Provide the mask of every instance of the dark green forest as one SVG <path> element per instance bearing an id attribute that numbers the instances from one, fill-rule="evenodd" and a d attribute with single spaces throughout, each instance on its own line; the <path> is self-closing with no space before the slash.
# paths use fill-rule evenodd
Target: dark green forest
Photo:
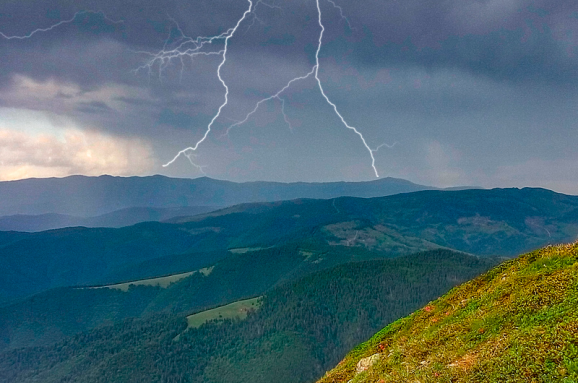
<path id="1" fill-rule="evenodd" d="M 313 243 L 309 245 L 302 243 L 239 253 L 232 253 L 212 266 L 210 274 L 195 273 L 164 288 L 149 286 L 130 286 L 127 292 L 114 289 L 65 287 L 49 290 L 13 304 L 0 308 L 0 349 L 45 345 L 71 335 L 105 324 L 111 324 L 130 317 L 146 317 L 156 313 L 188 314 L 248 297 L 260 295 L 278 284 L 295 280 L 309 273 L 352 261 L 387 258 L 388 254 L 371 252 L 358 247 L 330 246 Z M 189 255 L 181 257 L 169 257 L 168 261 L 183 259 L 181 267 L 197 262 Z M 157 264 L 149 261 L 151 273 Z M 176 267 L 180 262 L 173 262 Z"/>
<path id="2" fill-rule="evenodd" d="M 383 326 L 407 314 L 459 284 L 485 271 L 498 261 L 494 258 L 481 258 L 445 250 L 437 250 L 389 260 L 354 262 L 304 276 L 295 282 L 284 283 L 267 292 L 259 309 L 249 314 L 245 320 L 225 320 L 186 330 L 187 324 L 183 315 L 160 314 L 144 319 L 128 319 L 111 326 L 104 326 L 82 333 L 50 346 L 11 350 L 0 354 L 0 380 L 10 382 L 234 382 L 309 382 L 319 377 L 339 361 L 352 346 L 366 339 Z"/>

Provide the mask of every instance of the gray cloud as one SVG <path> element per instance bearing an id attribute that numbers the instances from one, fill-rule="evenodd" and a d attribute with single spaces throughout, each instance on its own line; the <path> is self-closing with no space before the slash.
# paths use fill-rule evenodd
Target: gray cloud
<path id="1" fill-rule="evenodd" d="M 104 102 L 100 101 L 92 101 L 90 102 L 80 102 L 76 104 L 76 110 L 85 113 L 100 114 L 105 113 L 109 113 L 114 110 Z"/>
<path id="2" fill-rule="evenodd" d="M 383 143 L 399 142 L 392 150 L 384 147 L 375 154 L 381 174 L 408 178 L 414 181 L 437 184 L 462 183 L 494 185 L 504 181 L 505 168 L 511 173 L 523 168 L 509 165 L 539 162 L 543 169 L 567 162 L 578 136 L 576 102 L 578 98 L 578 5 L 575 1 L 517 0 L 386 1 L 370 0 L 359 2 L 338 2 L 347 20 L 329 2 L 321 1 L 326 30 L 320 72 L 327 93 L 350 123 L 361 130 L 373 148 Z M 181 32 L 191 36 L 219 34 L 234 25 L 249 3 L 242 1 L 179 0 L 122 2 L 109 0 L 58 1 L 34 0 L 0 4 L 0 30 L 7 35 L 25 35 L 35 28 L 44 28 L 83 10 L 103 11 L 79 16 L 74 22 L 27 40 L 0 40 L 0 107 L 48 112 L 75 120 L 78 129 L 97 130 L 116 138 L 147 140 L 159 162 L 151 171 L 180 176 L 194 176 L 200 174 L 185 159 L 168 168 L 159 167 L 179 150 L 198 141 L 224 99 L 224 90 L 215 73 L 221 57 L 200 57 L 146 65 L 151 53 L 177 45 Z M 370 157 L 354 133 L 344 127 L 321 96 L 313 79 L 303 80 L 283 94 L 284 106 L 278 99 L 267 103 L 245 124 L 234 129 L 228 137 L 221 136 L 229 125 L 244 118 L 260 99 L 274 94 L 292 78 L 303 75 L 311 69 L 319 32 L 314 0 L 272 1 L 258 6 L 256 17 L 247 19 L 230 43 L 227 63 L 221 72 L 229 87 L 229 102 L 197 158 L 211 176 L 240 180 L 250 179 L 299 180 L 371 179 Z M 293 129 L 292 133 L 280 112 L 283 105 Z M 562 184 L 545 176 L 544 186 Z M 215 44 L 213 50 L 222 49 L 222 44 Z"/>
<path id="3" fill-rule="evenodd" d="M 495 79 L 515 82 L 540 80 L 560 85 L 569 81 L 576 83 L 578 76 L 577 67 L 578 23 L 575 14 L 578 9 L 578 3 L 567 1 L 542 2 L 534 1 L 427 1 L 410 0 L 402 2 L 373 3 L 369 2 L 363 8 L 344 3 L 348 14 L 352 14 L 352 23 L 362 25 L 364 30 L 358 33 L 352 55 L 366 65 L 402 67 L 413 66 L 435 69 L 444 68 L 458 68 L 478 75 L 482 74 Z"/>

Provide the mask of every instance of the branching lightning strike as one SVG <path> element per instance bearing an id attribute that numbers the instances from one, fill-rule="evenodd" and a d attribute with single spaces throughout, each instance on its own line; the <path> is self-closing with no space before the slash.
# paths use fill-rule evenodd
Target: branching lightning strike
<path id="1" fill-rule="evenodd" d="M 180 52 L 178 46 L 176 49 L 169 51 L 169 55 L 175 55 L 182 58 L 184 54 L 192 58 L 200 52 L 204 45 L 209 44 L 216 40 L 224 39 L 224 48 L 221 53 L 223 57 L 217 69 L 217 75 L 219 80 L 225 89 L 225 100 L 211 120 L 203 136 L 194 146 L 186 148 L 178 152 L 176 156 L 170 161 L 162 166 L 165 167 L 169 166 L 173 163 L 182 155 L 186 156 L 192 164 L 191 154 L 196 151 L 200 144 L 204 142 L 208 136 L 214 123 L 220 115 L 222 110 L 228 103 L 229 88 L 221 76 L 221 69 L 226 62 L 228 46 L 230 38 L 235 34 L 241 24 L 253 10 L 253 0 L 249 0 L 249 8 L 243 14 L 234 27 L 219 35 L 212 37 L 200 37 L 196 39 L 186 39 L 180 46 L 189 43 L 193 43 L 194 47 L 189 52 L 188 48 L 185 52 Z M 156 60 L 161 60 L 161 64 L 165 62 L 167 52 L 161 51 L 148 63 L 152 66 Z"/>
<path id="2" fill-rule="evenodd" d="M 204 173 L 203 166 L 197 165 L 193 159 L 198 148 L 208 137 L 216 120 L 220 117 L 223 109 L 228 105 L 229 98 L 229 88 L 221 75 L 221 69 L 226 64 L 229 44 L 229 40 L 234 36 L 242 23 L 252 15 L 252 19 L 249 28 L 257 21 L 262 22 L 256 15 L 257 6 L 262 5 L 270 8 L 281 9 L 280 7 L 268 4 L 261 0 L 247 0 L 249 5 L 234 27 L 218 35 L 193 38 L 187 37 L 177 25 L 180 36 L 173 44 L 177 45 L 173 48 L 168 50 L 169 38 L 165 43 L 163 49 L 156 53 L 141 51 L 135 52 L 152 57 L 148 62 L 134 70 L 135 74 L 141 70 L 147 70 L 150 76 L 158 62 L 159 76 L 162 76 L 162 72 L 173 59 L 179 59 L 182 65 L 181 70 L 181 75 L 184 68 L 184 58 L 188 56 L 191 60 L 198 56 L 223 56 L 217 68 L 217 77 L 225 90 L 224 101 L 219 107 L 217 112 L 212 118 L 202 138 L 193 146 L 188 147 L 178 152 L 173 159 L 162 166 L 165 167 L 170 166 L 182 155 L 186 157 L 192 165 Z M 225 135 L 229 134 L 230 130 L 247 122 L 263 103 L 275 99 L 281 103 L 281 111 L 286 122 L 292 131 L 291 124 L 285 112 L 285 99 L 281 96 L 294 83 L 314 76 L 321 94 L 325 100 L 332 108 L 344 126 L 358 135 L 370 155 L 372 161 L 371 165 L 376 176 L 379 177 L 375 162 L 374 154 L 383 146 L 392 147 L 396 144 L 391 145 L 383 144 L 374 149 L 369 146 L 361 132 L 347 123 L 335 104 L 329 98 L 325 92 L 319 75 L 320 63 L 319 56 L 322 46 L 325 29 L 323 22 L 320 0 L 316 0 L 318 23 L 321 29 L 315 56 L 315 64 L 307 74 L 292 79 L 276 93 L 257 102 L 254 109 L 247 114 L 243 120 L 234 123 L 227 128 Z M 122 23 L 122 20 L 116 21 L 109 18 L 101 11 L 89 11 L 76 12 L 72 18 L 61 21 L 46 28 L 39 28 L 23 36 L 9 36 L 0 31 L 0 37 L 9 40 L 16 39 L 21 40 L 28 39 L 39 33 L 50 31 L 62 25 L 72 23 L 78 16 L 86 14 L 99 14 L 112 23 Z M 202 49 L 218 41 L 224 41 L 224 49 L 208 51 Z M 325 0 L 340 12 L 340 16 L 351 26 L 348 19 L 344 16 L 343 9 L 332 0 Z"/>
<path id="3" fill-rule="evenodd" d="M 89 10 L 85 11 L 80 11 L 75 13 L 71 19 L 61 21 L 46 28 L 39 28 L 33 31 L 26 35 L 19 36 L 17 35 L 9 36 L 0 31 L 0 35 L 1 37 L 7 40 L 23 40 L 28 39 L 32 37 L 37 33 L 48 32 L 64 24 L 69 24 L 75 21 L 77 17 L 86 14 L 99 14 L 105 19 L 111 22 L 117 24 L 124 22 L 121 20 L 113 20 L 109 18 L 101 11 L 92 11 Z"/>
<path id="4" fill-rule="evenodd" d="M 222 55 L 222 59 L 217 69 L 217 77 L 225 89 L 225 100 L 219 107 L 217 112 L 210 121 L 204 134 L 195 144 L 180 151 L 162 167 L 170 166 L 182 155 L 188 158 L 193 165 L 200 168 L 191 158 L 193 154 L 207 138 L 215 122 L 219 118 L 224 107 L 228 105 L 229 88 L 221 76 L 221 69 L 227 60 L 227 56 L 229 40 L 234 36 L 242 22 L 247 19 L 249 15 L 253 15 L 252 25 L 257 19 L 255 9 L 260 3 L 269 7 L 279 8 L 259 1 L 248 0 L 249 6 L 234 27 L 219 35 L 211 37 L 200 37 L 193 39 L 182 36 L 182 42 L 178 44 L 176 48 L 169 50 L 164 49 L 157 53 L 142 52 L 153 57 L 151 60 L 136 70 L 146 69 L 150 72 L 157 61 L 161 70 L 174 58 L 181 59 L 186 56 L 192 58 L 198 55 Z M 343 116 L 339 111 L 335 103 L 331 101 L 325 92 L 319 74 L 320 63 L 319 54 L 322 48 L 323 37 L 325 30 L 323 22 L 320 0 L 316 0 L 316 4 L 318 16 L 318 23 L 321 29 L 315 56 L 315 64 L 307 74 L 292 79 L 276 93 L 257 102 L 253 110 L 248 113 L 243 120 L 236 122 L 228 127 L 224 135 L 228 135 L 230 130 L 247 122 L 263 103 L 276 99 L 281 102 L 281 109 L 285 122 L 293 129 L 285 113 L 285 101 L 281 96 L 295 82 L 314 76 L 321 94 L 325 100 L 332 108 L 344 126 L 358 135 L 371 157 L 371 165 L 376 177 L 380 177 L 375 164 L 374 153 L 384 146 L 393 147 L 384 143 L 374 150 L 368 145 L 362 133 L 354 127 L 348 124 Z M 201 51 L 206 44 L 211 44 L 215 41 L 224 39 L 224 48 L 219 51 Z M 332 6 L 339 10 L 341 16 L 350 25 L 348 19 L 344 16 L 342 8 L 332 0 L 327 0 Z M 183 49 L 187 44 L 192 44 L 192 48 Z"/>
<path id="5" fill-rule="evenodd" d="M 223 136 L 227 136 L 232 128 L 239 126 L 247 122 L 253 114 L 257 112 L 258 108 L 264 103 L 273 99 L 277 99 L 281 102 L 282 106 L 282 111 L 284 118 L 285 122 L 288 124 L 290 129 L 292 130 L 292 127 L 284 111 L 284 100 L 280 95 L 289 88 L 293 83 L 298 81 L 303 80 L 311 76 L 315 71 L 315 66 L 309 73 L 303 76 L 295 78 L 291 80 L 279 91 L 275 94 L 269 97 L 263 99 L 258 102 L 253 110 L 247 114 L 245 118 L 241 121 L 239 121 L 229 126 Z"/>

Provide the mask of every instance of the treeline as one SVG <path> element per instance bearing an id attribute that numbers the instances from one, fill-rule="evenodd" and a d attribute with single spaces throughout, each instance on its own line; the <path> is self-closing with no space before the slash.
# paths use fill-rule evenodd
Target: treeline
<path id="1" fill-rule="evenodd" d="M 441 295 L 452 287 L 481 273 L 493 265 L 495 260 L 478 258 L 444 250 L 438 250 L 395 259 L 350 263 L 303 277 L 298 281 L 280 286 L 267 293 L 259 310 L 249 314 L 245 321 L 231 320 L 209 323 L 198 328 L 186 330 L 185 318 L 168 314 L 143 320 L 130 320 L 75 336 L 50 347 L 20 349 L 0 354 L 0 380 L 12 382 L 44 381 L 49 382 L 184 382 L 206 383 L 261 382 L 297 383 L 313 381 L 338 362 L 351 347 L 366 339 L 377 330 Z"/>

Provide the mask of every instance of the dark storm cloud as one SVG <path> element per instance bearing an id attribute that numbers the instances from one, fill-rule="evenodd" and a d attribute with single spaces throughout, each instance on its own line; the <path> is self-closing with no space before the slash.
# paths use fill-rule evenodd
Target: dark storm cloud
<path id="1" fill-rule="evenodd" d="M 382 143 L 400 142 L 393 150 L 382 149 L 375 155 L 384 175 L 395 175 L 421 182 L 491 184 L 495 180 L 539 162 L 546 173 L 548 165 L 572 161 L 553 157 L 571 153 L 577 135 L 575 102 L 578 79 L 578 2 L 565 0 L 397 0 L 333 1 L 342 8 L 347 20 L 326 0 L 321 1 L 325 31 L 320 74 L 327 92 L 351 124 L 361 129 L 373 148 Z M 215 74 L 222 56 L 177 59 L 146 65 L 151 53 L 174 48 L 182 36 L 216 35 L 234 26 L 249 4 L 242 0 L 76 0 L 4 0 L 0 5 L 0 31 L 8 35 L 26 35 L 36 28 L 45 28 L 87 10 L 72 22 L 28 40 L 0 40 L 0 107 L 28 109 L 70 116 L 83 128 L 95 129 L 118 136 L 141 137 L 149 141 L 163 162 L 185 146 L 196 143 L 224 100 L 224 88 Z M 227 62 L 220 71 L 229 88 L 229 101 L 207 142 L 208 149 L 199 151 L 199 162 L 210 165 L 211 175 L 282 180 L 350 179 L 371 178 L 367 153 L 356 136 L 344 127 L 321 96 L 313 78 L 296 84 L 282 96 L 294 133 L 281 116 L 281 100 L 265 103 L 248 124 L 235 129 L 228 140 L 221 136 L 228 126 L 243 119 L 259 100 L 277 93 L 290 79 L 311 71 L 320 30 L 314 0 L 272 1 L 261 3 L 230 41 Z M 190 175 L 191 165 L 182 160 L 175 168 L 159 169 L 173 175 Z M 278 165 L 284 161 L 292 166 L 278 172 Z M 215 52 L 223 47 L 222 40 L 211 47 Z M 541 161 L 531 162 L 531 156 L 542 156 Z M 478 179 L 463 174 L 483 174 Z"/>
<path id="2" fill-rule="evenodd" d="M 372 66 L 416 66 L 428 68 L 457 68 L 499 79 L 518 81 L 539 79 L 551 83 L 575 82 L 578 78 L 577 63 L 578 4 L 573 1 L 460 0 L 446 1 L 407 0 L 403 1 L 369 1 L 343 2 L 342 6 L 354 29 L 344 39 L 342 31 L 348 29 L 345 24 L 327 31 L 324 55 L 341 54 L 343 49 L 349 50 L 348 55 L 362 64 Z M 60 1 L 31 0 L 5 2 L 0 8 L 0 24 L 5 34 L 24 35 L 35 27 L 46 27 L 60 20 L 71 18 L 76 12 L 88 10 L 102 11 L 108 18 L 98 14 L 82 14 L 71 25 L 11 48 L 10 55 L 19 57 L 2 63 L 2 79 L 15 70 L 37 76 L 55 76 L 69 79 L 80 85 L 95 86 L 107 79 L 118 82 L 135 83 L 135 78 L 129 74 L 144 58 L 130 52 L 140 50 L 155 51 L 161 48 L 170 33 L 176 33 L 174 21 L 189 36 L 217 34 L 234 25 L 247 6 L 245 1 L 193 1 L 175 0 L 162 2 L 149 0 L 125 2 L 104 0 Z M 302 39 L 309 39 L 310 55 L 314 49 L 316 25 L 306 25 L 307 13 L 310 20 L 315 16 L 312 0 L 291 2 L 270 2 L 281 9 L 258 5 L 255 19 L 248 19 L 236 38 L 231 41 L 231 49 L 241 47 L 257 56 L 282 56 L 285 61 L 302 60 L 293 48 L 284 50 L 283 46 L 294 47 Z M 333 17 L 331 25 L 340 23 L 335 10 L 328 4 L 323 4 L 326 14 Z M 103 39 L 111 39 L 117 43 L 95 43 Z M 269 22 L 273 20 L 279 31 L 266 32 L 274 27 Z M 68 41 L 72 35 L 76 41 Z"/>
<path id="3" fill-rule="evenodd" d="M 196 122 L 194 117 L 186 113 L 180 112 L 176 112 L 168 108 L 162 110 L 160 114 L 158 119 L 158 123 L 182 128 L 188 128 Z"/>
<path id="4" fill-rule="evenodd" d="M 127 39 L 131 45 L 154 47 L 159 43 L 159 35 L 163 35 L 171 23 L 171 18 L 180 21 L 192 21 L 197 33 L 208 34 L 218 34 L 230 26 L 244 10 L 246 4 L 236 1 L 210 0 L 193 1 L 171 0 L 160 1 L 146 0 L 141 1 L 85 0 L 66 1 L 54 0 L 31 0 L 23 1 L 14 0 L 3 2 L 0 14 L 4 33 L 8 35 L 26 35 L 31 31 L 31 27 L 44 28 L 60 21 L 70 19 L 75 13 L 85 11 L 102 12 L 109 20 L 103 20 L 102 15 L 94 14 L 81 15 L 73 24 L 85 31 L 95 34 L 106 32 L 111 32 L 111 21 L 123 21 L 123 24 L 114 28 L 122 31 L 122 37 Z M 229 12 L 214 12 L 215 9 L 227 9 Z M 54 32 L 63 34 L 67 32 L 61 30 Z"/>
<path id="5" fill-rule="evenodd" d="M 89 102 L 80 102 L 76 104 L 76 110 L 85 113 L 93 114 L 97 114 L 108 113 L 113 112 L 113 109 L 103 102 L 99 101 L 93 101 Z"/>
<path id="6" fill-rule="evenodd" d="M 145 65 L 150 58 L 145 52 L 156 52 L 164 47 L 170 49 L 183 32 L 189 36 L 218 34 L 233 26 L 249 4 L 241 1 L 146 1 L 134 2 L 102 1 L 32 1 L 26 2 L 9 2 L 0 6 L 0 24 L 5 35 L 25 35 L 35 28 L 45 28 L 61 20 L 70 20 L 76 12 L 92 10 L 97 13 L 82 13 L 71 23 L 60 26 L 49 33 L 38 33 L 30 40 L 0 41 L 0 54 L 4 59 L 0 63 L 0 88 L 13 87 L 14 74 L 24 75 L 40 82 L 56 80 L 64 84 L 74 84 L 85 94 L 115 84 L 142 89 L 149 97 L 120 96 L 126 100 L 147 100 L 143 102 L 125 102 L 124 115 L 114 124 L 102 121 L 101 128 L 125 134 L 142 134 L 143 125 L 134 123 L 136 112 L 142 118 L 142 105 L 149 105 L 149 121 L 164 124 L 172 121 L 175 128 L 183 129 L 205 125 L 223 99 L 223 88 L 216 76 L 216 68 L 222 57 L 214 57 L 156 62 L 149 68 Z M 314 3 L 300 1 L 285 10 L 258 5 L 255 18 L 248 18 L 230 43 L 229 64 L 223 68 L 223 76 L 231 88 L 231 118 L 238 118 L 252 107 L 244 97 L 253 93 L 253 98 L 274 93 L 291 78 L 306 73 L 310 68 L 312 58 L 303 53 L 306 46 L 310 46 L 319 30 L 316 19 L 310 18 Z M 157 119 L 157 115 L 168 109 L 191 116 L 186 127 L 181 120 Z M 80 105 L 75 109 L 94 114 L 100 111 Z M 223 49 L 222 41 L 214 44 L 213 50 Z M 9 95 L 4 95 L 4 106 L 10 105 Z M 92 120 L 90 126 L 99 125 L 98 121 Z M 144 129 L 150 133 L 155 129 Z M 242 109 L 235 113 L 237 106 Z"/>
<path id="7" fill-rule="evenodd" d="M 121 97 L 114 97 L 114 100 L 123 102 L 123 103 L 134 106 L 152 106 L 156 105 L 156 103 L 150 100 L 140 98 L 130 97 L 125 97 L 119 96 Z"/>
<path id="8" fill-rule="evenodd" d="M 348 2 L 341 4 L 353 30 L 339 20 L 336 10 L 328 4 L 322 5 L 330 22 L 325 38 L 327 43 L 322 56 L 346 55 L 352 60 L 358 60 L 360 65 L 400 67 L 414 66 L 434 69 L 445 68 L 460 69 L 502 80 L 519 81 L 539 80 L 554 84 L 573 83 L 578 80 L 577 41 L 577 3 L 568 1 L 436 1 L 409 0 Z M 12 72 L 25 73 L 38 79 L 55 77 L 74 82 L 86 90 L 109 81 L 141 86 L 142 77 L 138 78 L 131 71 L 143 63 L 147 57 L 133 53 L 138 50 L 154 52 L 162 48 L 169 34 L 178 35 L 176 24 L 189 36 L 218 34 L 233 25 L 248 5 L 243 1 L 146 1 L 122 2 L 105 0 L 61 1 L 30 0 L 25 2 L 11 1 L 0 6 L 0 24 L 7 35 L 25 35 L 33 28 L 49 26 L 60 20 L 70 19 L 76 12 L 91 10 L 104 12 L 82 14 L 71 24 L 17 45 L 0 42 L 0 53 L 5 55 L 0 73 L 0 85 L 9 81 Z M 256 58 L 267 60 L 280 57 L 286 62 L 303 62 L 303 50 L 310 51 L 307 58 L 310 63 L 318 30 L 312 1 L 270 2 L 281 9 L 258 5 L 256 19 L 248 19 L 236 38 L 231 40 L 231 50 L 239 49 Z M 155 92 L 172 92 L 190 86 L 174 80 L 169 88 L 160 86 Z M 138 73 L 145 77 L 147 67 Z M 204 90 L 201 82 L 199 92 Z"/>
<path id="9" fill-rule="evenodd" d="M 408 1 L 365 2 L 364 6 L 343 4 L 354 25 L 362 25 L 364 29 L 351 55 L 367 65 L 404 67 L 415 66 L 434 69 L 445 68 L 459 69 L 501 80 L 518 81 L 534 81 L 539 80 L 560 85 L 569 81 L 575 84 L 578 80 L 578 21 L 575 16 L 578 9 L 576 1 L 517 1 L 513 0 L 487 1 L 439 1 L 406 0 Z"/>

